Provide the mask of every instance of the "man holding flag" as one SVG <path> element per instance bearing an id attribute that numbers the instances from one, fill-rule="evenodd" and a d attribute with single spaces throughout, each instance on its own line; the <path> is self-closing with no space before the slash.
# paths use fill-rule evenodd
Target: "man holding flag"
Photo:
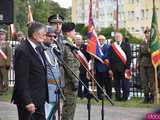
<path id="1" fill-rule="evenodd" d="M 145 36 L 144 40 L 141 43 L 139 49 L 139 55 L 137 61 L 139 65 L 138 65 L 140 72 L 140 74 L 141 82 L 144 94 L 144 99 L 143 103 L 151 103 L 149 102 L 153 101 L 153 97 L 154 91 L 153 92 L 154 86 L 153 88 L 154 82 L 153 80 L 154 76 L 154 70 L 150 56 L 151 56 L 150 49 L 149 51 L 150 35 L 150 30 L 148 29 L 147 28 L 144 32 Z"/>
<path id="2" fill-rule="evenodd" d="M 159 92 L 158 87 L 157 72 L 157 67 L 160 63 L 160 34 L 158 30 L 158 25 L 156 13 L 155 0 L 153 0 L 153 13 L 151 27 L 151 31 L 150 40 L 151 38 L 150 44 L 150 48 L 152 63 L 154 67 L 155 71 L 155 102 L 158 103 L 159 103 Z"/>

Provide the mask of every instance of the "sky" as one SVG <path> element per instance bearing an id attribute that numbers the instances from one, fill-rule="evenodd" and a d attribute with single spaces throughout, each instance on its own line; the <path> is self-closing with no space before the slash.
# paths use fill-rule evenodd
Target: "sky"
<path id="1" fill-rule="evenodd" d="M 58 2 L 61 7 L 67 8 L 71 6 L 72 2 L 72 0 L 54 0 L 52 1 Z"/>

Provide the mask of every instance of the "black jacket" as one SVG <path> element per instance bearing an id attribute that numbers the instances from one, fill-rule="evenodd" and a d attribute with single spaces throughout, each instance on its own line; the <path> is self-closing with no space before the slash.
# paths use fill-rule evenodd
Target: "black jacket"
<path id="1" fill-rule="evenodd" d="M 15 71 L 15 84 L 13 93 L 12 100 L 15 104 L 24 105 L 24 106 L 32 102 L 36 105 L 44 103 L 46 101 L 48 101 L 48 91 L 47 82 L 46 69 L 45 67 L 40 60 L 37 54 L 27 39 L 26 41 L 16 48 L 15 53 L 15 67 L 14 65 Z"/>
<path id="2" fill-rule="evenodd" d="M 124 69 L 129 69 L 130 68 L 131 60 L 131 49 L 129 43 L 123 42 L 121 43 L 121 47 L 125 53 L 127 58 L 127 63 L 125 64 L 122 62 L 113 49 L 114 48 L 111 48 L 109 54 L 111 64 L 111 68 L 114 72 L 115 70 L 118 71 L 123 72 L 126 70 Z"/>

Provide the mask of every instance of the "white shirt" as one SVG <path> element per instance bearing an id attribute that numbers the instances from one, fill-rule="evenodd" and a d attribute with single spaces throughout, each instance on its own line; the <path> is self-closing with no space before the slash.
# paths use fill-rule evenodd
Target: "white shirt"
<path id="1" fill-rule="evenodd" d="M 30 40 L 28 40 L 31 45 L 36 53 L 37 53 L 36 49 L 37 45 L 33 42 Z"/>

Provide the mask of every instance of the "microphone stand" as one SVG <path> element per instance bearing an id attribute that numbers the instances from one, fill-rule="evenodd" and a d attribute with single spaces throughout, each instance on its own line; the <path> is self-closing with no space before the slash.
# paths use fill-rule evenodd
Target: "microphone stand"
<path id="1" fill-rule="evenodd" d="M 80 81 L 83 86 L 89 91 L 88 87 L 86 87 L 86 86 L 80 78 L 79 80 L 79 78 L 71 69 L 68 65 L 66 65 L 65 61 L 62 59 L 60 55 L 61 55 L 61 52 L 57 51 L 54 47 L 53 50 L 57 57 L 64 67 L 65 68 L 69 70 L 76 78 L 76 79 Z M 93 92 L 89 93 L 92 94 L 92 95 L 98 103 L 99 99 L 96 97 L 98 96 L 95 96 Z"/>
<path id="2" fill-rule="evenodd" d="M 88 101 L 87 104 L 88 116 L 88 120 L 90 120 L 91 116 L 90 118 L 91 114 L 90 115 L 91 111 L 91 98 L 93 97 L 91 93 L 89 92 L 87 97 Z"/>
<path id="3" fill-rule="evenodd" d="M 102 120 L 104 120 L 104 97 L 105 97 L 103 93 L 102 94 L 102 105 L 101 112 Z"/>
<path id="4" fill-rule="evenodd" d="M 80 62 L 89 74 L 91 77 L 96 83 L 97 85 L 103 93 L 104 95 L 105 96 L 106 96 L 109 102 L 113 105 L 114 105 L 114 104 L 109 96 L 103 89 L 99 84 L 97 81 L 98 80 L 95 80 L 95 78 L 93 76 L 83 63 L 81 63 L 81 60 Z M 78 60 L 79 60 L 77 56 L 74 54 L 78 54 L 77 53 L 74 49 L 74 52 L 72 49 L 72 52 L 76 58 Z"/>
<path id="5" fill-rule="evenodd" d="M 71 50 L 74 55 L 75 56 L 77 60 L 79 60 L 82 65 L 89 74 L 91 77 L 95 82 L 102 92 L 102 107 L 101 112 L 102 120 L 104 120 L 104 97 L 106 96 L 109 102 L 113 105 L 114 105 L 114 104 L 111 99 L 108 95 L 104 90 L 95 79 L 91 73 L 86 67 L 78 58 L 77 55 L 76 57 L 77 51 L 75 50 Z M 88 110 L 88 120 L 90 120 L 90 116 L 91 102 L 91 97 L 92 97 L 89 93 L 88 98 L 87 108 Z"/>
<path id="6" fill-rule="evenodd" d="M 57 91 L 56 89 L 55 94 L 57 94 L 58 102 L 57 100 L 57 105 L 56 105 L 58 109 L 58 120 L 60 120 L 60 95 L 62 98 L 64 102 L 65 98 L 65 97 L 63 93 L 62 89 L 57 81 L 51 68 L 51 64 L 46 65 L 50 67 L 49 68 L 51 71 L 53 77 L 56 81 Z M 49 120 L 52 118 L 50 116 Z M 53 111 L 52 109 L 52 113 L 53 115 Z"/>

